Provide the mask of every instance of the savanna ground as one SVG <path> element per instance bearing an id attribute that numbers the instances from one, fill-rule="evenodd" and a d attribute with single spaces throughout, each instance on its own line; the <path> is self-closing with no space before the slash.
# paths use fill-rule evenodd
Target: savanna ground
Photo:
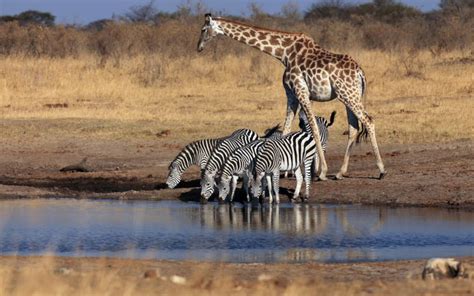
<path id="1" fill-rule="evenodd" d="M 39 53 L 35 55 L 16 53 L 0 56 L 0 198 L 28 198 L 51 197 L 198 200 L 197 169 L 187 171 L 181 188 L 173 190 L 163 188 L 169 163 L 184 145 L 195 139 L 224 136 L 239 128 L 250 128 L 260 133 L 284 119 L 286 100 L 281 83 L 282 66 L 270 57 L 242 46 L 227 54 L 230 41 L 218 40 L 202 56 L 194 53 L 199 27 L 192 27 L 194 39 L 176 41 L 193 44 L 178 49 L 191 54 L 152 52 L 128 54 L 113 50 L 100 56 L 79 50 L 73 55 L 57 56 Z M 352 46 L 334 46 L 334 50 L 352 55 L 362 66 L 368 77 L 367 109 L 375 119 L 377 136 L 388 173 L 382 181 L 374 179 L 378 174 L 369 144 L 354 148 L 349 169 L 350 177 L 340 181 L 313 182 L 311 202 L 374 204 L 396 206 L 433 206 L 466 209 L 474 209 L 474 169 L 473 137 L 474 57 L 470 49 L 439 52 L 398 48 L 390 51 Z M 181 293 L 275 293 L 370 294 L 404 295 L 416 293 L 469 294 L 474 290 L 473 281 L 420 282 L 419 277 L 423 261 L 341 264 L 264 265 L 252 264 L 222 264 L 217 267 L 193 262 L 135 261 L 130 260 L 2 257 L 0 288 L 8 294 L 30 294 L 33 290 L 43 294 L 102 293 Z M 335 102 L 313 104 L 316 114 L 328 116 L 332 110 L 337 110 L 336 124 L 330 130 L 330 146 L 327 156 L 330 174 L 336 174 L 342 161 L 346 138 L 343 134 L 347 127 L 343 104 Z M 145 270 L 159 268 L 166 277 L 176 274 L 188 277 L 187 285 L 176 285 L 161 279 L 142 279 Z M 91 173 L 60 173 L 59 168 L 79 161 L 87 155 Z M 283 193 L 294 186 L 294 179 L 282 181 Z M 254 281 L 260 274 L 270 274 L 269 281 Z M 71 266 L 72 273 L 64 274 L 55 269 Z"/>

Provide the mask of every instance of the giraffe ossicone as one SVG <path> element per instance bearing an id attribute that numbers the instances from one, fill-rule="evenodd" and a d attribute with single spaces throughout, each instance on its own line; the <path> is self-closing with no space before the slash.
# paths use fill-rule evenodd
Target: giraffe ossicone
<path id="1" fill-rule="evenodd" d="M 242 22 L 219 17 L 212 17 L 211 14 L 206 14 L 197 48 L 201 52 L 204 48 L 206 43 L 218 35 L 224 35 L 268 54 L 281 61 L 285 68 L 283 75 L 283 83 L 287 98 L 287 109 L 283 133 L 288 133 L 291 129 L 291 124 L 297 111 L 301 108 L 307 117 L 316 143 L 321 168 L 320 179 L 326 180 L 327 166 L 320 140 L 320 135 L 311 106 L 311 101 L 327 101 L 338 99 L 346 106 L 349 130 L 348 141 L 342 166 L 336 176 L 337 179 L 342 179 L 347 172 L 351 149 L 360 134 L 366 131 L 371 143 L 376 159 L 376 163 L 380 172 L 379 179 L 383 178 L 386 173 L 377 142 L 375 132 L 375 125 L 363 106 L 362 101 L 367 84 L 364 72 L 358 64 L 348 55 L 333 53 L 322 48 L 310 37 L 302 33 L 295 33 L 269 29 L 251 25 Z"/>

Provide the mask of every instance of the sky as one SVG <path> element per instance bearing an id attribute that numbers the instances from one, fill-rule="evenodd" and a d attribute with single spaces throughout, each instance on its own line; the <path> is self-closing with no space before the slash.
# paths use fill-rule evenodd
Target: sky
<path id="1" fill-rule="evenodd" d="M 0 0 L 0 15 L 10 15 L 17 14 L 26 10 L 36 10 L 49 12 L 56 16 L 56 23 L 65 23 L 86 24 L 92 21 L 105 18 L 110 18 L 114 15 L 120 15 L 127 11 L 131 6 L 144 4 L 150 2 L 146 0 L 50 0 Z M 276 13 L 280 11 L 282 5 L 289 2 L 289 0 L 257 0 L 253 1 L 247 0 L 242 1 L 210 0 L 202 0 L 201 2 L 214 11 L 219 11 L 236 15 L 244 15 L 248 14 L 249 3 L 254 2 L 260 5 L 264 11 L 271 13 Z M 438 8 L 439 0 L 401 0 L 400 2 L 414 6 L 424 11 L 429 11 Z M 155 0 L 155 5 L 158 9 L 169 12 L 175 11 L 177 6 L 190 0 Z M 318 0 L 297 0 L 300 10 L 304 11 L 312 4 L 318 2 Z M 354 3 L 369 2 L 363 0 L 345 0 L 349 3 Z"/>

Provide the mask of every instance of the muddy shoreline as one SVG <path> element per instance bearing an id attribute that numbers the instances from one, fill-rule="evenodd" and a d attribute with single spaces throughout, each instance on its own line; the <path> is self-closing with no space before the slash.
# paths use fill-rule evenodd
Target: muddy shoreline
<path id="1" fill-rule="evenodd" d="M 179 151 L 183 144 L 171 144 L 164 142 L 116 142 L 98 141 L 86 148 L 55 152 L 57 145 L 44 140 L 26 150 L 19 147 L 11 142 L 3 146 L 0 162 L 0 199 L 37 198 L 113 199 L 122 200 L 155 200 L 178 199 L 184 201 L 199 201 L 199 187 L 198 172 L 196 168 L 189 169 L 184 175 L 181 184 L 175 189 L 166 188 L 167 165 Z M 389 174 L 382 180 L 375 179 L 377 173 L 369 145 L 356 148 L 351 159 L 349 170 L 350 176 L 343 180 L 313 181 L 310 203 L 339 204 L 358 204 L 397 207 L 437 207 L 468 210 L 474 210 L 474 140 L 461 140 L 444 144 L 393 145 L 384 147 L 384 160 Z M 330 171 L 329 177 L 336 171 L 342 160 L 343 143 L 338 143 L 327 155 Z M 89 157 L 88 164 L 94 172 L 59 172 L 60 167 L 79 161 L 84 155 Z M 293 178 L 281 180 L 280 190 L 283 203 L 288 201 L 287 196 L 291 195 L 295 182 Z M 76 139 L 77 147 L 83 147 L 81 140 Z"/>

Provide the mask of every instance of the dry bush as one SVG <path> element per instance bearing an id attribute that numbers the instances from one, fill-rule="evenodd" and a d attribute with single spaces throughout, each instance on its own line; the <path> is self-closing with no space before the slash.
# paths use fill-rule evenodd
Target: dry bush
<path id="1" fill-rule="evenodd" d="M 121 60 L 143 54 L 158 53 L 170 59 L 194 57 L 196 44 L 199 36 L 199 29 L 202 24 L 202 18 L 190 16 L 182 19 L 165 19 L 156 24 L 116 22 L 111 21 L 104 24 L 102 29 L 85 29 L 61 26 L 51 27 L 43 27 L 31 25 L 21 26 L 17 22 L 0 23 L 0 55 L 17 55 L 37 57 L 77 57 L 81 54 L 91 54 L 98 58 L 100 66 L 104 66 L 110 59 L 115 66 L 120 65 Z M 265 14 L 250 21 L 255 24 L 267 27 L 296 32 L 306 32 L 324 47 L 345 51 L 349 48 L 354 49 L 373 49 L 392 52 L 402 49 L 411 50 L 420 50 L 429 49 L 435 53 L 470 49 L 474 41 L 474 20 L 470 18 L 458 18 L 450 16 L 437 16 L 431 19 L 423 18 L 407 18 L 395 23 L 388 23 L 368 17 L 352 17 L 345 20 L 327 18 L 305 22 L 279 17 L 270 16 Z M 217 61 L 228 54 L 242 56 L 249 52 L 243 46 L 229 40 L 228 41 L 211 43 L 204 55 Z"/>

